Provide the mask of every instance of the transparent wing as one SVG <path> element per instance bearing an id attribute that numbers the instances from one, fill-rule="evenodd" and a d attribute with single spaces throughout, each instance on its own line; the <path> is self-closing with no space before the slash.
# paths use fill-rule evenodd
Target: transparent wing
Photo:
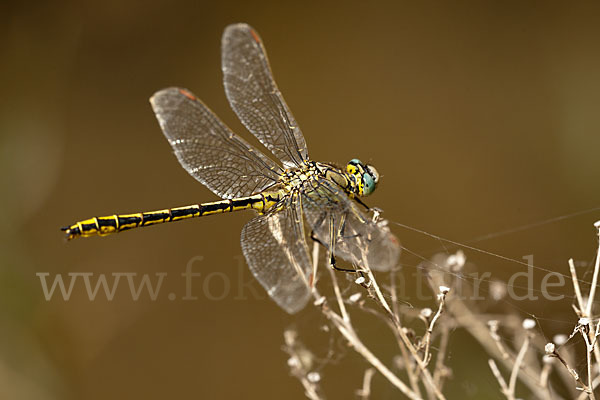
<path id="1" fill-rule="evenodd" d="M 334 242 L 334 255 L 343 259 L 358 267 L 368 265 L 372 270 L 386 271 L 396 266 L 400 252 L 400 246 L 398 240 L 390 231 L 385 220 L 375 222 L 359 209 L 355 203 L 347 196 L 345 192 L 334 183 L 324 179 L 318 179 L 317 181 L 307 185 L 303 193 L 302 204 L 305 218 L 317 239 L 329 249 Z"/>
<path id="2" fill-rule="evenodd" d="M 310 285 L 311 264 L 305 239 L 299 203 L 295 201 L 283 210 L 257 216 L 247 223 L 242 230 L 241 239 L 242 249 L 250 269 L 254 276 L 266 290 L 271 298 L 282 308 L 289 313 L 294 313 L 302 309 L 309 299 L 311 290 Z"/>
<path id="3" fill-rule="evenodd" d="M 250 195 L 260 191 L 276 182 L 282 169 L 273 161 L 232 132 L 211 110 L 187 90 L 178 88 L 168 88 L 158 92 L 150 99 L 152 106 L 163 132 L 173 149 L 180 163 L 187 172 L 223 199 Z"/>
<path id="4" fill-rule="evenodd" d="M 265 49 L 257 33 L 249 26 L 245 24 L 235 24 L 227 27 L 222 37 L 222 66 L 226 94 L 232 108 L 249 131 L 283 163 L 286 168 L 299 166 L 309 159 L 304 138 L 292 114 L 289 110 L 272 76 Z"/>

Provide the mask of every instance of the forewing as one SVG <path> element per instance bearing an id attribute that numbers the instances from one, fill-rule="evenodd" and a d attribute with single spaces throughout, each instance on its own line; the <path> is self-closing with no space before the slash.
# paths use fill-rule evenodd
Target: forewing
<path id="1" fill-rule="evenodd" d="M 316 238 L 326 247 L 330 250 L 333 236 L 334 242 L 334 255 L 343 259 L 358 267 L 368 265 L 372 270 L 386 271 L 396 266 L 400 252 L 400 246 L 398 240 L 390 231 L 385 220 L 375 221 L 360 210 L 341 188 L 334 183 L 324 179 L 319 179 L 306 186 L 302 200 L 304 215 Z"/>
<path id="2" fill-rule="evenodd" d="M 250 195 L 260 191 L 276 182 L 281 172 L 280 166 L 232 132 L 208 107 L 187 90 L 178 88 L 168 88 L 158 92 L 150 99 L 152 106 L 163 132 L 173 149 L 180 163 L 187 172 L 223 199 Z"/>
<path id="3" fill-rule="evenodd" d="M 286 168 L 299 166 L 309 159 L 305 141 L 300 129 L 277 87 L 272 75 L 264 47 L 257 33 L 249 26 L 245 24 L 235 24 L 227 27 L 222 37 L 222 66 L 226 94 L 232 108 L 249 131 L 283 163 Z"/>
<path id="4" fill-rule="evenodd" d="M 290 314 L 296 313 L 304 307 L 309 299 L 311 294 L 310 283 L 311 265 L 303 229 L 300 206 L 294 202 L 289 206 L 280 211 L 257 216 L 247 223 L 242 230 L 241 239 L 242 250 L 252 273 L 278 305 Z"/>

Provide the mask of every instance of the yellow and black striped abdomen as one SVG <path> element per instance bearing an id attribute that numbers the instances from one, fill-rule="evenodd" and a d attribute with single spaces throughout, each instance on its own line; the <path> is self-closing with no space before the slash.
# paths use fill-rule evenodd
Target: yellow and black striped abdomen
<path id="1" fill-rule="evenodd" d="M 124 214 L 90 218 L 76 223 L 62 229 L 69 240 L 78 237 L 103 236 L 130 229 L 186 219 L 220 213 L 237 211 L 249 209 L 254 209 L 260 212 L 264 212 L 279 201 L 281 193 L 263 193 L 252 196 L 182 207 L 130 214 Z"/>

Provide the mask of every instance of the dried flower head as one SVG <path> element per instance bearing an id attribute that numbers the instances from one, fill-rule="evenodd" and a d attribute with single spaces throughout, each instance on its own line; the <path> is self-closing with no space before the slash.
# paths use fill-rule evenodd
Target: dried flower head
<path id="1" fill-rule="evenodd" d="M 320 306 L 323 305 L 326 299 L 324 296 L 322 296 L 315 300 L 313 304 L 316 306 Z"/>
<path id="2" fill-rule="evenodd" d="M 314 371 L 307 373 L 307 379 L 312 383 L 316 383 L 320 381 L 321 379 L 321 377 L 319 373 L 315 371 Z"/>
<path id="3" fill-rule="evenodd" d="M 527 318 L 523 320 L 522 327 L 527 330 L 530 330 L 536 327 L 536 321 L 533 319 Z"/>
<path id="4" fill-rule="evenodd" d="M 557 334 L 553 337 L 553 341 L 556 345 L 560 346 L 564 345 L 568 340 L 568 336 L 565 334 Z"/>
<path id="5" fill-rule="evenodd" d="M 487 323 L 487 324 L 491 331 L 496 332 L 498 329 L 499 325 L 499 321 L 497 320 L 489 320 Z"/>
<path id="6" fill-rule="evenodd" d="M 362 295 L 360 292 L 356 292 L 358 293 L 355 293 L 350 296 L 349 295 L 349 300 L 351 303 L 355 303 L 359 301 L 361 299 Z"/>
<path id="7" fill-rule="evenodd" d="M 448 268 L 449 269 L 453 271 L 457 271 L 461 270 L 464 266 L 466 262 L 466 258 L 464 253 L 462 250 L 458 250 L 455 254 L 448 256 L 446 260 L 446 264 Z"/>
<path id="8" fill-rule="evenodd" d="M 430 318 L 432 316 L 433 312 L 431 308 L 423 308 L 420 312 L 420 316 L 426 319 Z"/>
<path id="9" fill-rule="evenodd" d="M 492 300 L 497 301 L 501 300 L 506 296 L 507 292 L 507 287 L 505 282 L 498 280 L 494 280 L 490 282 L 489 291 Z"/>
<path id="10" fill-rule="evenodd" d="M 549 364 L 553 362 L 554 362 L 555 358 L 556 357 L 549 354 L 547 354 L 542 357 L 543 364 Z"/>
<path id="11" fill-rule="evenodd" d="M 578 325 L 583 326 L 588 326 L 590 323 L 590 319 L 586 317 L 583 317 L 578 320 Z"/>

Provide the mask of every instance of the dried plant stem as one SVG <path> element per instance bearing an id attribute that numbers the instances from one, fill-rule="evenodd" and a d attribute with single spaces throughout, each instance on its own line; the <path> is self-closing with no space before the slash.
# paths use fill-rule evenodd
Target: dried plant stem
<path id="1" fill-rule="evenodd" d="M 396 282 L 396 271 L 397 270 L 393 269 L 390 271 L 390 292 L 391 296 L 392 306 L 393 313 L 397 319 L 400 319 L 399 306 L 399 305 Z"/>
<path id="2" fill-rule="evenodd" d="M 509 382 L 509 388 L 508 386 L 509 391 L 514 398 L 515 392 L 516 388 L 517 378 L 527 350 L 529 346 L 530 341 L 530 337 L 529 333 L 527 334 L 515 361 L 511 374 Z"/>
<path id="3" fill-rule="evenodd" d="M 299 379 L 301 383 L 305 390 L 305 395 L 311 400 L 324 400 L 324 398 L 319 395 L 316 390 L 314 385 L 305 377 L 301 377 L 297 378 Z"/>
<path id="4" fill-rule="evenodd" d="M 410 357 L 404 344 L 392 321 L 388 321 L 391 325 L 391 329 L 394 334 L 403 359 L 405 371 L 406 371 L 411 387 L 415 393 L 420 393 L 419 381 L 416 373 L 416 368 L 413 368 L 413 364 L 411 361 Z M 396 270 L 393 268 L 390 272 L 390 290 L 393 314 L 396 319 L 400 321 L 400 313 L 396 281 Z"/>
<path id="5" fill-rule="evenodd" d="M 599 375 L 593 380 L 591 389 L 592 391 L 596 389 L 600 384 L 600 375 Z M 582 392 L 577 398 L 577 400 L 585 400 L 588 395 L 586 392 Z"/>
<path id="6" fill-rule="evenodd" d="M 594 346 L 590 340 L 588 333 L 584 327 L 581 327 L 580 330 L 586 344 L 586 351 L 587 371 L 588 381 L 589 395 L 590 399 L 595 400 L 595 396 L 593 391 L 592 364 L 591 356 L 593 351 Z M 590 329 L 592 324 L 590 323 L 588 326 Z"/>
<path id="7" fill-rule="evenodd" d="M 544 391 L 544 398 L 548 400 L 551 400 L 552 398 L 548 385 L 548 381 L 550 374 L 552 371 L 552 364 L 550 363 L 546 363 L 542 369 L 542 371 L 540 375 L 540 385 L 543 387 Z"/>
<path id="8" fill-rule="evenodd" d="M 590 388 L 583 382 L 579 376 L 579 374 L 573 369 L 572 369 L 564 359 L 558 352 L 559 351 L 554 350 L 553 352 L 548 354 L 549 355 L 553 357 L 556 357 L 563 365 L 575 381 L 580 384 L 582 389 L 586 394 L 588 396 L 591 392 Z"/>
<path id="9" fill-rule="evenodd" d="M 436 386 L 424 360 L 419 356 L 417 348 L 410 340 L 406 334 L 399 320 L 395 318 L 393 313 L 385 301 L 375 281 L 373 283 L 373 287 L 377 294 L 377 298 L 383 302 L 378 302 L 384 309 L 394 324 L 399 335 L 402 341 L 414 359 L 416 361 L 420 371 L 423 375 L 426 384 L 426 388 L 430 388 L 434 393 L 436 398 L 440 400 L 445 399 L 444 395 L 441 392 Z M 374 281 L 374 277 L 371 271 L 369 269 L 368 272 L 369 278 Z"/>
<path id="10" fill-rule="evenodd" d="M 482 347 L 493 357 L 499 360 L 503 364 L 506 369 L 511 370 L 513 366 L 511 360 L 512 356 L 505 358 L 503 352 L 499 349 L 498 344 L 490 335 L 488 328 L 479 316 L 475 315 L 471 309 L 457 296 L 453 296 L 447 300 L 446 308 L 458 324 L 462 327 L 479 342 Z M 539 376 L 539 370 L 532 366 L 524 364 L 523 369 L 525 373 L 518 374 L 518 378 L 534 393 L 540 390 L 539 380 L 533 377 Z"/>
<path id="11" fill-rule="evenodd" d="M 438 296 L 439 300 L 440 300 L 437 312 L 432 319 L 425 334 L 424 340 L 425 344 L 425 350 L 423 358 L 425 364 L 427 365 L 429 362 L 429 354 L 431 342 L 431 338 L 435 324 L 438 319 L 443 311 L 444 305 L 445 303 L 446 293 L 441 293 Z"/>
<path id="12" fill-rule="evenodd" d="M 592 309 L 591 308 L 594 301 L 596 285 L 600 268 L 600 241 L 597 253 L 594 270 L 592 284 L 587 301 L 584 305 L 584 302 L 574 264 L 573 259 L 569 259 L 568 261 L 576 297 L 578 303 L 579 317 L 587 318 L 591 320 L 592 316 L 591 313 Z M 593 379 L 591 375 L 591 352 L 593 352 L 596 363 L 600 365 L 600 346 L 595 336 L 598 334 L 598 326 L 594 327 L 594 325 L 590 322 L 586 333 L 582 331 L 582 335 L 587 336 L 586 341 L 587 347 L 586 352 L 587 356 L 588 378 L 588 383 L 591 388 Z"/>
<path id="13" fill-rule="evenodd" d="M 387 379 L 404 394 L 411 399 L 417 399 L 422 400 L 421 396 L 414 392 L 397 376 L 391 371 L 362 343 L 351 324 L 350 319 L 346 311 L 343 299 L 339 287 L 334 271 L 331 275 L 334 288 L 334 292 L 337 302 L 340 307 L 340 312 L 347 317 L 340 316 L 325 304 L 321 308 L 326 317 L 330 320 L 337 329 L 346 339 L 354 350 L 360 354 Z M 321 298 L 316 289 L 312 292 L 317 299 Z"/>
<path id="14" fill-rule="evenodd" d="M 592 367 L 592 363 L 591 358 L 592 351 L 591 350 L 587 350 L 586 352 L 587 356 L 587 365 L 588 381 L 588 385 L 590 392 L 590 396 L 589 396 L 591 400 L 595 400 L 595 395 L 593 389 Z"/>
<path id="15" fill-rule="evenodd" d="M 503 393 L 507 398 L 509 400 L 515 400 L 514 396 L 512 394 L 509 389 L 496 364 L 494 360 L 495 359 L 490 359 L 489 358 L 488 363 L 493 374 L 496 378 L 500 385 Z"/>
<path id="16" fill-rule="evenodd" d="M 439 348 L 436 358 L 436 363 L 434 371 L 434 382 L 442 391 L 444 381 L 443 380 L 446 376 L 447 372 L 447 368 L 444 363 L 448 347 L 449 340 L 449 336 L 450 329 L 446 326 L 442 327 L 441 337 L 440 341 Z"/>
<path id="17" fill-rule="evenodd" d="M 575 293 L 578 305 L 576 308 L 576 313 L 577 311 L 579 317 L 591 318 L 591 315 L 587 313 L 587 304 L 584 302 L 574 264 L 573 259 L 569 259 L 568 261 Z M 600 349 L 598 343 L 594 343 L 594 353 L 596 360 L 596 362 L 600 364 Z M 589 335 L 590 339 L 594 340 L 597 329 L 593 329 L 593 326 L 590 325 L 591 330 Z M 599 268 L 598 261 L 599 263 L 600 249 L 599 247 L 595 268 Z M 593 293 L 590 290 L 590 299 Z M 591 304 L 589 300 L 588 303 Z"/>
<path id="18" fill-rule="evenodd" d="M 408 337 L 405 332 L 399 320 L 392 311 L 384 297 L 370 268 L 366 267 L 362 270 L 368 275 L 369 282 L 362 285 L 369 291 L 371 295 L 384 310 L 393 323 L 403 343 L 409 351 L 412 356 L 417 363 L 420 371 L 423 375 L 427 388 L 432 390 L 438 400 L 446 399 L 441 392 L 435 385 L 431 373 L 427 370 L 427 366 L 423 359 L 418 355 L 418 350 Z M 376 293 L 373 296 L 372 292 Z"/>
<path id="19" fill-rule="evenodd" d="M 503 360 L 508 360 L 510 357 L 502 342 L 501 338 L 498 333 L 498 320 L 488 320 L 488 325 L 490 332 L 490 336 L 494 341 L 500 353 Z"/>
<path id="20" fill-rule="evenodd" d="M 388 314 L 396 320 L 395 315 L 392 311 L 381 291 L 377 282 L 370 268 L 366 268 L 365 271 L 369 279 L 369 281 L 373 288 L 376 294 L 377 299 L 378 299 L 380 304 L 385 310 Z"/>
<path id="21" fill-rule="evenodd" d="M 302 361 L 304 357 L 300 354 L 303 350 L 303 346 L 297 342 L 297 332 L 290 330 L 284 332 L 284 336 L 285 344 L 283 349 L 290 357 L 288 360 L 288 365 L 290 366 L 291 374 L 299 380 L 304 389 L 306 397 L 312 400 L 323 400 L 324 398 L 321 393 L 318 381 L 312 381 L 309 378 L 308 370 L 310 364 L 306 364 Z"/>
<path id="22" fill-rule="evenodd" d="M 371 381 L 373 376 L 375 372 L 375 368 L 368 368 L 365 372 L 363 378 L 363 383 L 362 387 L 359 392 L 360 399 L 367 400 L 370 398 L 371 392 Z"/>
<path id="23" fill-rule="evenodd" d="M 583 310 L 584 304 L 584 303 L 576 271 L 573 259 L 572 258 L 568 260 L 568 262 L 570 271 L 574 288 L 574 290 L 579 307 L 580 310 Z"/>
<path id="24" fill-rule="evenodd" d="M 585 311 L 587 317 L 591 316 L 592 310 L 592 306 L 594 302 L 595 297 L 595 293 L 598 280 L 598 276 L 600 271 L 600 248 L 599 248 L 596 259 L 593 276 L 589 295 L 587 301 Z"/>
<path id="25" fill-rule="evenodd" d="M 413 363 L 411 358 L 402 340 L 393 323 L 390 320 L 391 329 L 395 336 L 402 356 L 405 368 L 411 387 L 415 393 L 421 394 L 419 383 L 418 376 L 416 372 L 417 365 Z"/>
<path id="26" fill-rule="evenodd" d="M 384 365 L 360 340 L 354 331 L 352 327 L 337 314 L 327 307 L 323 307 L 324 312 L 325 314 L 338 330 L 346 339 L 355 351 L 356 351 L 360 354 L 387 379 L 404 394 L 411 399 L 417 400 L 417 399 L 421 400 L 422 398 L 416 394 L 403 382 Z"/>
<path id="27" fill-rule="evenodd" d="M 591 311 L 591 307 L 594 301 L 595 291 L 597 284 L 597 280 L 598 272 L 600 269 L 600 240 L 599 243 L 599 249 L 598 247 L 596 258 L 594 270 L 594 277 L 592 282 L 592 286 L 589 293 L 586 312 L 589 313 L 585 316 L 591 319 L 592 317 Z M 591 322 L 589 328 L 588 336 L 590 340 L 593 344 L 593 349 L 595 358 L 598 365 L 600 365 L 600 345 L 596 339 L 596 335 L 598 335 L 598 324 L 595 329 Z M 599 229 L 599 237 L 600 235 L 600 227 Z"/>
<path id="28" fill-rule="evenodd" d="M 346 323 L 350 324 L 350 318 L 348 314 L 340 291 L 335 272 L 332 268 L 328 268 L 333 283 L 333 287 L 335 295 L 342 317 Z"/>

